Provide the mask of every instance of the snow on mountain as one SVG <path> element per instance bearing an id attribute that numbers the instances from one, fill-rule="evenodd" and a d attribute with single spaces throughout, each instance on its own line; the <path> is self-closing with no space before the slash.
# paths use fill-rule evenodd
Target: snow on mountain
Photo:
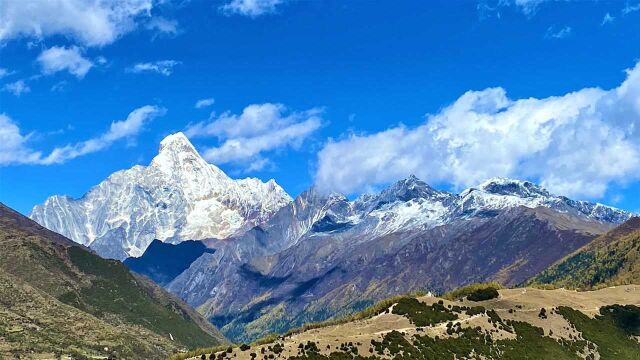
<path id="1" fill-rule="evenodd" d="M 605 223 L 618 224 L 630 218 L 631 214 L 615 208 L 596 203 L 572 200 L 565 197 L 553 195 L 543 188 L 528 181 L 500 178 L 492 178 L 475 187 L 470 188 L 459 194 L 436 190 L 414 176 L 399 181 L 377 195 L 366 194 L 351 202 L 344 199 L 341 208 L 346 209 L 339 213 L 331 212 L 320 216 L 322 223 L 317 223 L 310 228 L 315 231 L 320 227 L 334 231 L 345 230 L 380 235 L 403 231 L 425 230 L 456 221 L 477 217 L 492 216 L 499 211 L 519 207 L 534 208 L 543 207 Z"/>
<path id="2" fill-rule="evenodd" d="M 520 206 L 531 208 L 545 207 L 564 213 L 568 212 L 602 222 L 619 224 L 629 219 L 631 214 L 622 210 L 596 203 L 572 200 L 563 196 L 558 196 L 551 194 L 545 189 L 531 182 L 504 178 L 492 178 L 475 187 L 467 189 L 460 194 L 458 204 L 460 212 L 467 215 L 474 215 L 484 211 L 505 209 Z"/>
<path id="3" fill-rule="evenodd" d="M 116 172 L 79 199 L 75 199 L 65 196 L 51 196 L 44 204 L 35 206 L 30 216 L 36 222 L 77 242 L 91 247 L 103 256 L 120 259 L 132 256 L 140 256 L 154 239 L 175 243 L 185 240 L 195 240 L 209 238 L 225 238 L 264 222 L 293 199 L 272 179 L 265 183 L 255 178 L 236 180 L 230 178 L 217 167 L 206 162 L 182 132 L 167 136 L 161 143 L 159 153 L 148 166 L 135 166 L 130 169 Z"/>

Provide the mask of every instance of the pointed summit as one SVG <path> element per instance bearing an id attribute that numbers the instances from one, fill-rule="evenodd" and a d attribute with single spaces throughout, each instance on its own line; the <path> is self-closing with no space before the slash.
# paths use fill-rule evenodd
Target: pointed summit
<path id="1" fill-rule="evenodd" d="M 219 169 L 205 160 L 201 156 L 185 135 L 181 132 L 177 132 L 166 137 L 161 141 L 158 153 L 151 162 L 151 166 L 159 169 L 166 174 L 190 173 L 215 172 L 217 177 L 227 178 L 225 174 Z"/>
<path id="2" fill-rule="evenodd" d="M 173 134 L 169 135 L 163 139 L 160 143 L 159 154 L 166 151 L 177 152 L 191 152 L 199 155 L 196 149 L 188 139 L 185 134 L 181 132 L 178 132 Z"/>

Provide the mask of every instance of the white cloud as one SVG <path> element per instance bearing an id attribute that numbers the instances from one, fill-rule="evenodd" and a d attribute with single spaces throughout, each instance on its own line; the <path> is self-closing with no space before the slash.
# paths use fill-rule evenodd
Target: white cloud
<path id="1" fill-rule="evenodd" d="M 62 80 L 53 85 L 50 90 L 53 92 L 60 92 L 64 91 L 67 85 L 68 85 L 67 81 L 63 80 Z"/>
<path id="2" fill-rule="evenodd" d="M 152 18 L 145 24 L 145 28 L 152 31 L 172 37 L 177 35 L 179 33 L 178 24 L 177 20 L 163 18 L 165 17 L 156 16 Z"/>
<path id="3" fill-rule="evenodd" d="M 31 135 L 23 135 L 15 122 L 5 114 L 0 114 L 0 166 L 16 164 L 38 164 L 42 165 L 59 164 L 75 158 L 105 149 L 118 140 L 132 138 L 139 134 L 147 123 L 157 116 L 163 115 L 166 110 L 162 108 L 147 105 L 132 111 L 125 120 L 113 122 L 108 131 L 97 137 L 77 143 L 54 148 L 48 155 L 44 156 L 41 151 L 37 151 L 29 147 L 27 143 Z"/>
<path id="4" fill-rule="evenodd" d="M 24 135 L 21 133 L 19 127 L 14 123 L 10 117 L 5 114 L 0 114 L 0 166 L 15 163 L 25 163 L 36 162 L 40 158 L 41 154 L 30 149 L 26 144 L 31 136 L 30 134 Z"/>
<path id="5" fill-rule="evenodd" d="M 319 153 L 315 181 L 320 188 L 350 193 L 364 191 L 413 174 L 433 184 L 450 184 L 459 189 L 476 184 L 490 177 L 497 176 L 525 178 L 540 182 L 554 192 L 570 196 L 602 197 L 611 183 L 622 184 L 640 179 L 640 134 L 637 129 L 640 124 L 640 63 L 628 72 L 627 78 L 619 87 L 607 91 L 596 88 L 587 88 L 561 96 L 544 98 L 509 99 L 503 88 L 491 88 L 481 91 L 469 91 L 438 113 L 427 117 L 426 123 L 415 128 L 400 126 L 381 132 L 367 135 L 353 134 L 343 139 L 329 141 Z"/>
<path id="6" fill-rule="evenodd" d="M 636 5 L 630 5 L 628 2 L 625 7 L 625 8 L 622 9 L 622 13 L 623 15 L 627 15 L 634 12 L 639 11 L 640 11 L 640 3 L 634 4 Z"/>
<path id="7" fill-rule="evenodd" d="M 134 29 L 138 18 L 148 16 L 153 6 L 154 0 L 10 0 L 0 1 L 0 42 L 21 37 L 26 37 L 39 39 L 53 35 L 62 35 L 69 36 L 87 46 L 103 46 L 113 42 L 122 35 Z"/>
<path id="8" fill-rule="evenodd" d="M 522 12 L 527 18 L 532 18 L 538 11 L 542 4 L 547 3 L 565 1 L 570 1 L 568 0 L 479 0 L 477 7 L 481 17 L 494 16 L 501 18 L 501 10 L 506 7 L 513 7 L 518 11 Z"/>
<path id="9" fill-rule="evenodd" d="M 1 79 L 5 77 L 13 74 L 14 72 L 15 71 L 11 71 L 5 68 L 0 68 L 0 79 Z"/>
<path id="10" fill-rule="evenodd" d="M 572 32 L 572 28 L 568 26 L 566 26 L 562 28 L 558 30 L 557 30 L 553 27 L 548 28 L 546 33 L 546 37 L 556 39 L 562 39 L 568 37 Z"/>
<path id="11" fill-rule="evenodd" d="M 55 46 L 45 50 L 38 56 L 37 60 L 41 66 L 43 74 L 52 74 L 61 71 L 66 71 L 80 79 L 84 77 L 94 65 L 92 62 L 82 56 L 82 51 L 79 47 L 75 46 L 67 48 Z"/>
<path id="12" fill-rule="evenodd" d="M 25 80 L 19 80 L 14 82 L 6 84 L 1 90 L 9 92 L 18 97 L 25 93 L 29 93 L 31 90 L 29 86 L 23 81 Z"/>
<path id="13" fill-rule="evenodd" d="M 513 2 L 516 6 L 520 8 L 523 13 L 528 16 L 531 16 L 535 14 L 538 8 L 542 3 L 550 1 L 551 0 L 514 0 Z"/>
<path id="14" fill-rule="evenodd" d="M 173 60 L 162 60 L 160 61 L 144 63 L 139 63 L 128 69 L 128 72 L 136 73 L 149 72 L 153 72 L 161 74 L 165 76 L 170 76 L 173 72 L 173 68 L 181 63 L 181 62 Z"/>
<path id="15" fill-rule="evenodd" d="M 196 108 L 198 109 L 211 106 L 212 105 L 216 102 L 215 101 L 213 98 L 207 98 L 205 99 L 201 99 L 196 102 L 195 107 Z"/>
<path id="16" fill-rule="evenodd" d="M 247 106 L 240 115 L 225 113 L 206 122 L 202 122 L 190 125 L 186 131 L 187 135 L 191 137 L 216 137 L 222 142 L 219 146 L 204 149 L 203 156 L 208 160 L 218 164 L 231 163 L 243 166 L 249 171 L 263 168 L 270 163 L 263 155 L 264 153 L 288 147 L 295 149 L 299 148 L 304 141 L 309 136 L 322 125 L 321 110 L 316 108 L 301 112 L 290 112 L 281 104 L 264 103 Z"/>
<path id="17" fill-rule="evenodd" d="M 611 14 L 607 12 L 604 17 L 601 23 L 601 25 L 605 25 L 606 24 L 611 23 L 616 19 Z"/>
<path id="18" fill-rule="evenodd" d="M 226 16 L 235 15 L 240 15 L 255 18 L 263 15 L 275 13 L 277 9 L 277 7 L 285 2 L 284 0 L 231 0 L 219 8 Z"/>

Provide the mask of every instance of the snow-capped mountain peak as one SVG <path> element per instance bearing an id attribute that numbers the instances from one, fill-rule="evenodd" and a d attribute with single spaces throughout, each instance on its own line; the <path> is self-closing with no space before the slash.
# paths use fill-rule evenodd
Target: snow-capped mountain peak
<path id="1" fill-rule="evenodd" d="M 622 210 L 596 203 L 572 200 L 566 197 L 554 195 L 544 188 L 529 181 L 511 179 L 507 178 L 498 177 L 487 180 L 477 186 L 465 190 L 459 195 L 458 210 L 466 216 L 474 216 L 480 213 L 521 206 L 530 208 L 545 207 L 561 212 L 575 214 L 603 222 L 620 223 L 626 220 L 632 215 Z"/>
<path id="2" fill-rule="evenodd" d="M 510 195 L 524 198 L 539 197 L 548 197 L 552 196 L 547 190 L 531 182 L 501 177 L 495 177 L 485 181 L 477 186 L 475 189 L 498 195 Z"/>
<path id="3" fill-rule="evenodd" d="M 123 259 L 129 256 L 140 256 L 154 239 L 172 242 L 210 238 L 225 238 L 266 221 L 282 207 L 292 200 L 281 187 L 272 180 L 266 183 L 254 178 L 235 180 L 230 178 L 216 166 L 205 161 L 182 132 L 167 136 L 161 143 L 159 151 L 148 167 L 136 165 L 130 169 L 116 172 L 79 199 L 60 196 L 51 197 L 42 205 L 35 206 L 30 217 L 42 225 L 94 249 L 102 256 Z"/>

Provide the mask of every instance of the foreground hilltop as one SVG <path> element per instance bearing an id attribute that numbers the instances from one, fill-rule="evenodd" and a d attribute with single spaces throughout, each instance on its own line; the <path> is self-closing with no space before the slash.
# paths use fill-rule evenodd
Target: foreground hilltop
<path id="1" fill-rule="evenodd" d="M 294 333 L 270 343 L 213 352 L 202 352 L 207 359 L 267 359 L 271 358 L 290 359 L 438 359 L 577 359 L 640 359 L 640 285 L 629 285 L 586 292 L 579 292 L 561 289 L 545 290 L 530 288 L 504 289 L 494 293 L 492 288 L 454 292 L 445 299 L 431 296 L 393 298 L 365 312 L 365 318 Z M 201 355 L 192 358 L 201 359 Z"/>
<path id="2" fill-rule="evenodd" d="M 187 305 L 147 279 L 133 275 L 120 262 L 102 259 L 87 249 L 58 234 L 52 232 L 0 203 L 0 316 L 0 358 L 24 358 L 50 359 L 62 355 L 70 355 L 74 358 L 95 358 L 158 359 L 178 350 L 222 343 L 226 341 L 216 329 Z"/>

